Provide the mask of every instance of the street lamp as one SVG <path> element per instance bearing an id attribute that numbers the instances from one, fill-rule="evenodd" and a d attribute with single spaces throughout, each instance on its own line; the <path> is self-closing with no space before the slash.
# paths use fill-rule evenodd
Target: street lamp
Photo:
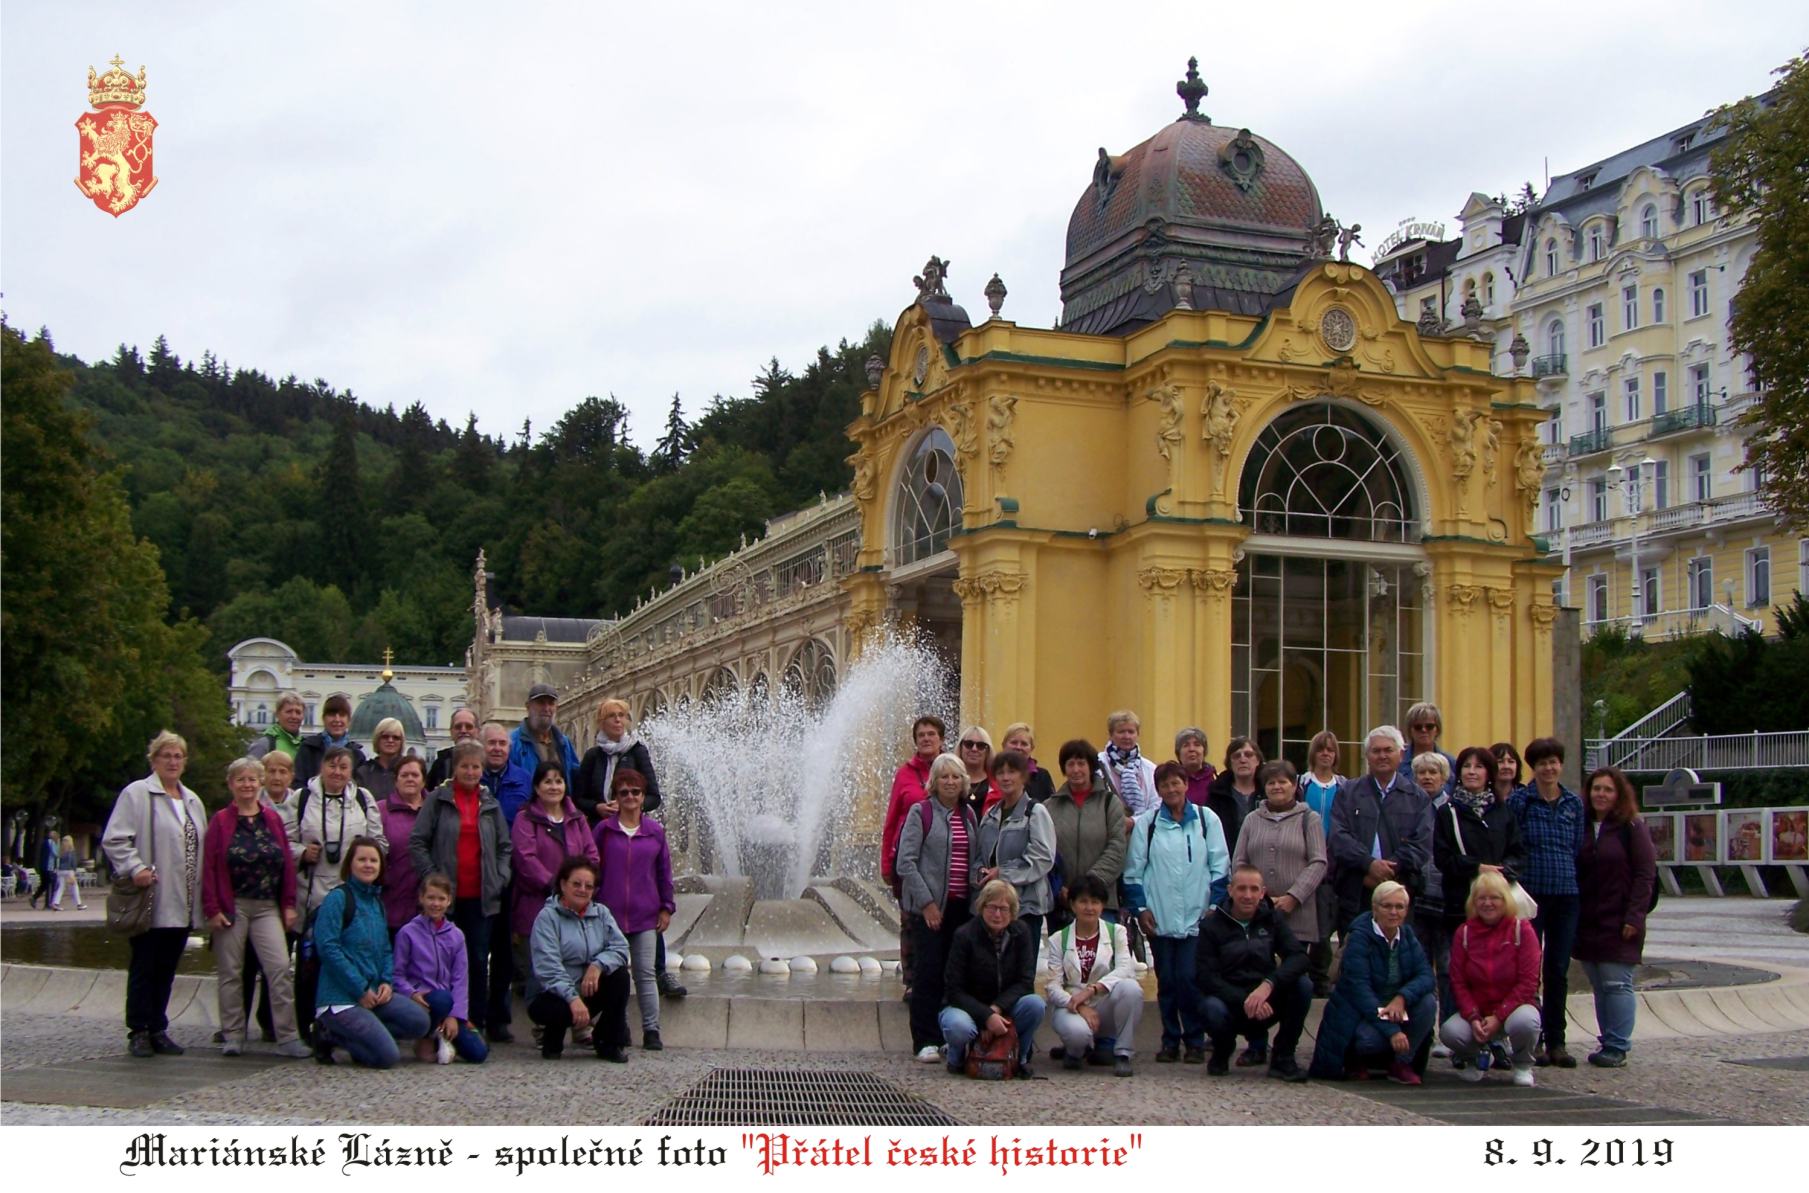
<path id="1" fill-rule="evenodd" d="M 1630 474 L 1617 462 L 1607 470 L 1610 488 L 1618 488 L 1625 477 L 1627 485 L 1627 496 L 1629 515 L 1631 519 L 1631 554 L 1633 594 L 1630 610 L 1636 631 L 1652 613 L 1647 607 L 1647 595 L 1640 569 L 1640 521 L 1643 479 L 1647 468 L 1656 469 L 1657 461 L 1648 454 L 1632 466 Z"/>

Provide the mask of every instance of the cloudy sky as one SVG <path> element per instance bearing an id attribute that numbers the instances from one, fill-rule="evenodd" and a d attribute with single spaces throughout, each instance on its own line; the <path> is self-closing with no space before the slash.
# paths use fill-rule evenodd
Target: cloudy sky
<path id="1" fill-rule="evenodd" d="M 1474 5 L 1137 4 L 1119 21 L 1100 3 L 723 4 L 497 3 L 216 4 L 9 0 L 0 11 L 0 288 L 9 322 L 28 330 L 48 324 L 60 349 L 92 360 L 163 333 L 184 359 L 210 349 L 233 364 L 327 380 L 378 406 L 418 401 L 457 426 L 471 410 L 492 434 L 544 428 L 584 395 L 613 393 L 630 406 L 635 439 L 650 445 L 674 390 L 694 412 L 715 394 L 742 396 L 767 357 L 792 367 L 909 304 L 912 278 L 932 252 L 951 261 L 950 291 L 983 315 L 982 285 L 997 270 L 1010 288 L 1004 315 L 1028 326 L 1055 322 L 1066 222 L 1101 146 L 1122 153 L 1181 112 L 1173 87 L 1193 53 L 1211 90 L 1202 108 L 1217 122 L 1249 127 L 1288 150 L 1314 178 L 1327 208 L 1377 241 L 1403 217 L 1452 218 L 1471 190 L 1514 191 L 1690 121 L 1715 104 L 1766 88 L 1772 69 L 1809 41 L 1809 21 L 1795 3 L 1522 3 L 1481 16 Z M 148 69 L 148 109 L 156 118 L 156 191 L 118 220 L 100 212 L 73 186 L 87 72 L 117 54 Z"/>

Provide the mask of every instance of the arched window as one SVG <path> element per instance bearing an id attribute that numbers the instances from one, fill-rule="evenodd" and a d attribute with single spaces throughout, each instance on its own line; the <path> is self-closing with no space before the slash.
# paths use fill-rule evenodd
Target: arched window
<path id="1" fill-rule="evenodd" d="M 717 703 L 734 696 L 740 688 L 739 680 L 729 667 L 719 667 L 707 679 L 700 694 L 699 700 L 706 704 Z"/>
<path id="2" fill-rule="evenodd" d="M 1545 244 L 1546 275 L 1555 277 L 1559 271 L 1559 262 L 1556 238 L 1548 238 Z"/>
<path id="3" fill-rule="evenodd" d="M 1563 321 L 1554 318 L 1548 325 L 1546 331 L 1546 353 L 1553 356 L 1562 356 L 1565 351 L 1565 331 Z"/>
<path id="4" fill-rule="evenodd" d="M 1648 239 L 1657 239 L 1659 235 L 1658 215 L 1656 205 L 1649 203 L 1642 208 L 1640 218 L 1641 236 Z"/>
<path id="5" fill-rule="evenodd" d="M 1661 286 L 1653 289 L 1652 298 L 1653 320 L 1655 324 L 1664 322 L 1666 315 L 1665 292 Z"/>
<path id="6" fill-rule="evenodd" d="M 837 672 L 833 654 L 827 645 L 816 639 L 809 639 L 800 645 L 785 669 L 782 680 L 784 691 L 814 710 L 827 703 L 834 693 L 837 685 Z"/>
<path id="7" fill-rule="evenodd" d="M 1317 402 L 1284 412 L 1260 432 L 1244 469 L 1240 486 L 1240 507 L 1255 533 L 1377 542 L 1415 542 L 1421 531 L 1413 509 L 1403 453 L 1361 414 L 1330 402 Z"/>
<path id="8" fill-rule="evenodd" d="M 931 557 L 947 549 L 951 530 L 959 524 L 963 502 L 962 482 L 955 464 L 953 442 L 941 428 L 933 427 L 921 438 L 911 454 L 895 495 L 894 546 L 897 566 Z"/>
<path id="9" fill-rule="evenodd" d="M 1494 305 L 1495 300 L 1495 279 L 1492 272 L 1486 272 L 1483 276 L 1481 300 L 1485 307 Z"/>
<path id="10" fill-rule="evenodd" d="M 637 720 L 644 721 L 655 716 L 664 711 L 667 702 L 664 693 L 656 688 L 647 696 Z"/>
<path id="11" fill-rule="evenodd" d="M 1597 225 L 1591 227 L 1587 232 L 1588 259 L 1593 262 L 1601 259 L 1604 249 L 1603 229 Z"/>

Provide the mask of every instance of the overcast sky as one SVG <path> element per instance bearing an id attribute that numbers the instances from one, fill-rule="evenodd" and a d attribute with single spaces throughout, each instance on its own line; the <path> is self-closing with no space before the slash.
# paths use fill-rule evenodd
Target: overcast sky
<path id="1" fill-rule="evenodd" d="M 816 349 L 895 317 L 915 297 L 911 279 L 932 252 L 950 260 L 949 290 L 979 319 L 984 282 L 997 270 L 1010 288 L 1003 314 L 1027 326 L 1055 323 L 1066 223 L 1102 146 L 1120 154 L 1180 114 L 1174 86 L 1193 53 L 1211 90 L 1202 107 L 1217 123 L 1249 127 L 1294 155 L 1338 218 L 1362 223 L 1372 246 L 1403 217 L 1453 218 L 1472 189 L 1497 193 L 1576 168 L 1768 86 L 1770 71 L 1809 40 L 1800 4 L 1764 2 L 1468 5 L 1140 4 L 1121 9 L 1101 4 L 514 4 L 113 4 L 8 0 L 0 12 L 0 284 L 9 321 L 27 332 L 48 324 L 60 349 L 92 360 L 163 333 L 186 360 L 209 348 L 234 365 L 327 380 L 377 406 L 422 401 L 435 416 L 512 436 L 528 416 L 539 434 L 584 395 L 613 393 L 630 407 L 635 440 L 652 443 L 674 390 L 694 414 L 715 394 L 742 396 L 767 357 L 799 370 Z M 88 67 L 103 71 L 114 53 L 148 69 L 148 110 L 156 117 L 156 191 L 119 219 L 101 213 L 73 186 Z"/>

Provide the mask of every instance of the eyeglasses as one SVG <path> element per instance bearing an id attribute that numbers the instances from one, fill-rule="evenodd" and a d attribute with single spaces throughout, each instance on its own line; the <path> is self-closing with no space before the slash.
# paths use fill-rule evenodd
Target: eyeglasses
<path id="1" fill-rule="evenodd" d="M 569 890 L 578 891 L 589 891 L 595 889 L 595 883 L 572 879 L 567 879 L 566 886 Z"/>
<path id="2" fill-rule="evenodd" d="M 379 734 L 377 740 L 384 741 L 399 741 L 403 740 L 403 736 L 399 734 Z"/>
<path id="3" fill-rule="evenodd" d="M 644 788 L 621 788 L 617 790 L 616 795 L 618 799 L 624 796 L 642 796 L 646 793 Z"/>
<path id="4" fill-rule="evenodd" d="M 1414 723 L 1409 727 L 1415 731 L 1431 731 L 1435 732 L 1440 728 L 1437 723 L 1430 722 Z"/>
<path id="5" fill-rule="evenodd" d="M 959 746 L 964 749 L 983 749 L 987 748 L 985 743 L 974 741 L 962 741 Z"/>

